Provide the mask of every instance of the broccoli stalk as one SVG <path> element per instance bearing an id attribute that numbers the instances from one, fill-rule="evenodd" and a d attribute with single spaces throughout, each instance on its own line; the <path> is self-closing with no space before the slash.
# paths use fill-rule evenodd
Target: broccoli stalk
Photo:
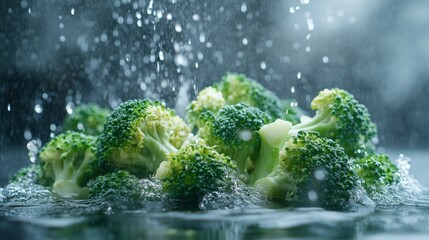
<path id="1" fill-rule="evenodd" d="M 95 160 L 94 149 L 96 138 L 79 133 L 69 131 L 59 135 L 49 142 L 41 151 L 40 156 L 43 172 L 43 178 L 48 179 L 54 179 L 52 186 L 52 192 L 62 198 L 85 198 L 88 194 L 88 189 L 85 184 L 93 177 L 95 172 L 91 163 Z"/>
<path id="2" fill-rule="evenodd" d="M 259 135 L 261 139 L 261 144 L 258 157 L 255 161 L 256 168 L 251 174 L 250 179 L 250 183 L 254 183 L 259 179 L 264 178 L 274 170 L 278 163 L 279 157 L 279 153 L 281 148 L 285 143 L 289 137 L 288 133 L 292 125 L 290 122 L 278 119 L 272 123 L 262 126 L 259 131 Z"/>

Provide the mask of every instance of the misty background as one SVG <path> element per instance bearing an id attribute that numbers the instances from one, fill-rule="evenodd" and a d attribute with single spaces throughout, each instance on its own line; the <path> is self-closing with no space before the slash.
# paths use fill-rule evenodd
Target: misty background
<path id="1" fill-rule="evenodd" d="M 10 162 L 26 159 L 26 144 L 33 139 L 41 145 L 60 132 L 63 119 L 73 107 L 82 103 L 93 102 L 112 109 L 128 99 L 141 98 L 163 99 L 180 114 L 199 90 L 217 81 L 228 71 L 243 73 L 259 82 L 283 98 L 294 98 L 299 106 L 313 114 L 309 108 L 311 100 L 323 88 L 340 87 L 349 91 L 368 108 L 378 126 L 380 147 L 400 149 L 429 147 L 429 97 L 427 93 L 429 86 L 429 1 L 361 0 L 220 1 L 174 0 L 154 1 L 148 0 L 70 1 L 48 0 L 15 0 L 0 2 L 0 162 L 7 171 Z"/>

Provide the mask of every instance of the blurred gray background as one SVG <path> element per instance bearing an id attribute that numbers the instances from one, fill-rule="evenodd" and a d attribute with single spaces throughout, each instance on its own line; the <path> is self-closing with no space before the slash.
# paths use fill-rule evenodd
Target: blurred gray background
<path id="1" fill-rule="evenodd" d="M 26 145 L 31 139 L 43 144 L 60 131 L 62 122 L 68 111 L 80 103 L 93 102 L 112 109 L 127 99 L 142 98 L 164 99 L 168 106 L 175 108 L 179 114 L 200 89 L 217 81 L 227 71 L 245 73 L 282 97 L 295 99 L 300 107 L 308 110 L 311 99 L 323 88 L 338 87 L 346 89 L 367 106 L 379 128 L 380 147 L 400 149 L 427 149 L 429 145 L 429 94 L 429 1 L 361 0 L 222 1 L 172 0 L 166 1 L 134 0 L 85 1 L 81 0 L 24 0 L 20 1 L 0 1 L 0 163 L 6 172 L 16 168 L 11 162 L 22 165 L 26 158 Z"/>

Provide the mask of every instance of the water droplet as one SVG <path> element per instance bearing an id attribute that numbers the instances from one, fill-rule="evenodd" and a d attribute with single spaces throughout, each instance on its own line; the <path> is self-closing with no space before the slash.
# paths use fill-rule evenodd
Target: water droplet
<path id="1" fill-rule="evenodd" d="M 299 72 L 297 74 L 297 79 L 301 79 L 302 74 L 303 73 Z"/>
<path id="2" fill-rule="evenodd" d="M 317 193 L 315 191 L 311 190 L 308 192 L 308 199 L 313 202 L 317 201 L 318 197 Z"/>
<path id="3" fill-rule="evenodd" d="M 326 64 L 327 63 L 329 62 L 329 58 L 327 56 L 323 56 L 322 58 L 322 62 Z"/>
<path id="4" fill-rule="evenodd" d="M 182 32 L 182 28 L 180 24 L 178 22 L 175 26 L 176 33 L 177 32 Z"/>
<path id="5" fill-rule="evenodd" d="M 312 29 L 313 31 L 315 27 L 314 24 L 313 20 L 310 18 L 308 18 L 307 21 L 308 30 L 312 31 Z"/>
<path id="6" fill-rule="evenodd" d="M 197 14 L 193 14 L 192 19 L 195 21 L 199 21 L 200 20 L 200 16 Z"/>
<path id="7" fill-rule="evenodd" d="M 66 110 L 68 114 L 72 114 L 73 112 L 73 108 L 74 104 L 70 102 L 68 104 L 67 102 L 66 109 Z"/>
<path id="8" fill-rule="evenodd" d="M 22 8 L 26 8 L 28 5 L 27 1 L 21 1 L 21 6 Z"/>
<path id="9" fill-rule="evenodd" d="M 245 45 L 249 44 L 248 43 L 248 39 L 247 38 L 243 38 L 242 40 L 242 44 Z"/>
<path id="10" fill-rule="evenodd" d="M 243 13 L 247 11 L 247 7 L 246 3 L 242 3 L 241 8 L 241 12 L 243 12 Z"/>
<path id="11" fill-rule="evenodd" d="M 291 12 L 289 13 L 294 13 L 295 11 L 294 7 L 290 7 L 289 11 Z"/>
<path id="12" fill-rule="evenodd" d="M 24 137 L 26 140 L 30 140 L 32 138 L 32 134 L 30 130 L 26 129 L 24 131 Z"/>
<path id="13" fill-rule="evenodd" d="M 311 3 L 310 2 L 310 0 L 300 0 L 300 3 L 304 5 Z"/>
<path id="14" fill-rule="evenodd" d="M 295 87 L 293 85 L 291 88 L 291 93 L 295 93 Z"/>
<path id="15" fill-rule="evenodd" d="M 11 111 L 11 104 L 7 104 L 7 111 Z"/>
<path id="16" fill-rule="evenodd" d="M 311 51 L 311 47 L 310 46 L 306 46 L 305 48 L 305 52 L 309 53 Z"/>
<path id="17" fill-rule="evenodd" d="M 31 162 L 35 163 L 37 158 L 37 156 L 40 146 L 37 140 L 32 140 L 27 143 L 28 154 Z"/>
<path id="18" fill-rule="evenodd" d="M 65 36 L 61 35 L 63 36 L 60 36 L 60 40 L 61 42 L 65 42 L 66 39 Z"/>
<path id="19" fill-rule="evenodd" d="M 323 170 L 319 169 L 320 170 L 316 170 L 314 173 L 315 178 L 320 181 L 324 180 L 326 176 L 325 177 L 325 172 Z"/>
<path id="20" fill-rule="evenodd" d="M 84 125 L 82 123 L 78 123 L 77 125 L 77 129 L 81 131 L 84 130 Z"/>
<path id="21" fill-rule="evenodd" d="M 240 139 L 244 141 L 250 141 L 252 138 L 252 132 L 249 130 L 242 130 L 238 132 L 238 136 L 239 138 Z"/>
<path id="22" fill-rule="evenodd" d="M 260 66 L 261 68 L 261 69 L 265 70 L 266 68 L 267 67 L 265 62 L 261 62 Z"/>
<path id="23" fill-rule="evenodd" d="M 51 131 L 55 131 L 56 129 L 56 125 L 54 124 L 50 124 L 50 129 Z"/>
<path id="24" fill-rule="evenodd" d="M 36 104 L 34 107 L 34 111 L 38 114 L 42 113 L 43 111 L 43 109 L 41 105 L 40 104 Z"/>
<path id="25" fill-rule="evenodd" d="M 73 8 L 71 8 L 71 15 L 74 15 L 75 13 L 75 9 Z"/>
<path id="26" fill-rule="evenodd" d="M 167 20 L 171 20 L 172 18 L 172 14 L 168 13 L 166 16 Z"/>

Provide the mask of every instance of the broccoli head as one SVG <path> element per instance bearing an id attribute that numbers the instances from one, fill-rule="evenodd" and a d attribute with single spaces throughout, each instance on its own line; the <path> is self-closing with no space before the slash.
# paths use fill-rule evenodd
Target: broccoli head
<path id="1" fill-rule="evenodd" d="M 240 173 L 246 176 L 248 162 L 252 160 L 258 153 L 260 145 L 260 138 L 257 131 L 264 125 L 272 121 L 272 118 L 267 114 L 257 108 L 249 106 L 242 103 L 232 105 L 228 105 L 220 109 L 216 115 L 210 112 L 205 112 L 202 117 L 206 123 L 198 132 L 198 136 L 204 140 L 207 145 L 212 146 L 220 153 L 227 155 L 236 162 Z"/>
<path id="2" fill-rule="evenodd" d="M 283 201 L 289 201 L 331 208 L 340 208 L 347 207 L 355 189 L 359 186 L 359 181 L 357 175 L 353 170 L 348 157 L 341 146 L 340 146 L 332 140 L 325 138 L 321 138 L 317 132 L 309 132 L 299 131 L 297 135 L 289 139 L 281 150 L 279 162 L 275 170 L 266 177 L 256 181 L 255 187 L 272 199 Z"/>
<path id="3" fill-rule="evenodd" d="M 387 187 L 393 184 L 399 183 L 400 179 L 400 176 L 398 168 L 385 154 L 370 154 L 368 156 L 354 160 L 353 163 L 354 168 L 361 180 L 361 184 L 370 195 L 381 191 Z"/>
<path id="4" fill-rule="evenodd" d="M 119 170 L 119 171 L 99 176 L 92 182 L 90 183 L 89 196 L 95 198 L 112 199 L 122 201 L 137 201 L 139 200 L 143 190 L 143 188 L 140 183 L 140 180 L 135 176 L 123 170 Z"/>
<path id="5" fill-rule="evenodd" d="M 47 180 L 45 181 L 53 180 L 52 189 L 53 193 L 62 198 L 83 198 L 87 196 L 88 192 L 87 183 L 94 175 L 95 171 L 91 163 L 95 160 L 94 152 L 96 137 L 86 135 L 79 133 L 69 131 L 55 137 L 42 149 L 39 156 L 42 166 L 43 174 L 42 178 Z"/>
<path id="6" fill-rule="evenodd" d="M 254 80 L 250 79 L 243 75 L 239 74 L 227 73 L 219 83 L 215 84 L 215 87 L 222 93 L 223 97 L 228 105 L 240 103 L 244 103 L 251 106 L 256 107 L 265 112 L 275 119 L 279 118 L 282 119 L 289 120 L 293 123 L 297 123 L 300 118 L 296 116 L 297 112 L 293 111 L 289 108 L 273 93 Z M 287 113 L 286 110 L 290 110 Z"/>
<path id="7" fill-rule="evenodd" d="M 74 109 L 72 114 L 66 117 L 64 124 L 64 131 L 72 131 L 81 132 L 90 135 L 96 136 L 100 135 L 103 130 L 107 115 L 110 113 L 110 110 L 101 108 L 97 105 L 93 104 L 85 104 L 78 106 Z"/>
<path id="8" fill-rule="evenodd" d="M 189 123 L 193 126 L 199 128 L 203 126 L 204 122 L 201 118 L 202 113 L 209 111 L 215 114 L 224 106 L 226 105 L 225 99 L 223 97 L 222 93 L 216 89 L 212 87 L 207 87 L 199 92 L 197 99 L 191 102 L 188 106 L 186 110 L 187 115 L 186 118 Z"/>
<path id="9" fill-rule="evenodd" d="M 326 89 L 320 92 L 313 100 L 311 104 L 312 109 L 317 111 L 315 115 L 311 120 L 292 126 L 292 134 L 302 130 L 305 131 L 314 131 L 319 132 L 322 137 L 333 139 L 343 147 L 348 155 L 352 157 L 361 156 L 373 149 L 372 139 L 377 136 L 377 132 L 375 124 L 371 121 L 370 116 L 366 107 L 358 102 L 351 94 L 344 90 L 336 88 L 332 89 Z"/>
<path id="10" fill-rule="evenodd" d="M 42 172 L 42 166 L 39 164 L 31 164 L 31 165 L 23 167 L 16 172 L 14 176 L 10 179 L 9 183 L 30 183 L 39 184 L 42 178 L 43 173 Z"/>
<path id="11" fill-rule="evenodd" d="M 198 203 L 206 194 L 216 191 L 221 192 L 232 192 L 237 182 L 236 165 L 230 158 L 218 153 L 214 148 L 201 144 L 188 144 L 177 152 L 169 155 L 167 161 L 162 162 L 156 173 L 155 177 L 161 181 L 163 191 L 172 199 L 182 202 Z"/>
<path id="12" fill-rule="evenodd" d="M 138 99 L 124 102 L 109 115 L 104 130 L 98 139 L 96 153 L 98 167 L 103 174 L 120 170 L 125 170 L 139 177 L 145 177 L 155 172 L 161 162 L 165 160 L 168 154 L 177 151 L 177 147 L 181 146 L 187 136 L 190 132 L 190 128 L 171 110 L 167 108 L 161 103 L 157 101 L 145 100 Z"/>

